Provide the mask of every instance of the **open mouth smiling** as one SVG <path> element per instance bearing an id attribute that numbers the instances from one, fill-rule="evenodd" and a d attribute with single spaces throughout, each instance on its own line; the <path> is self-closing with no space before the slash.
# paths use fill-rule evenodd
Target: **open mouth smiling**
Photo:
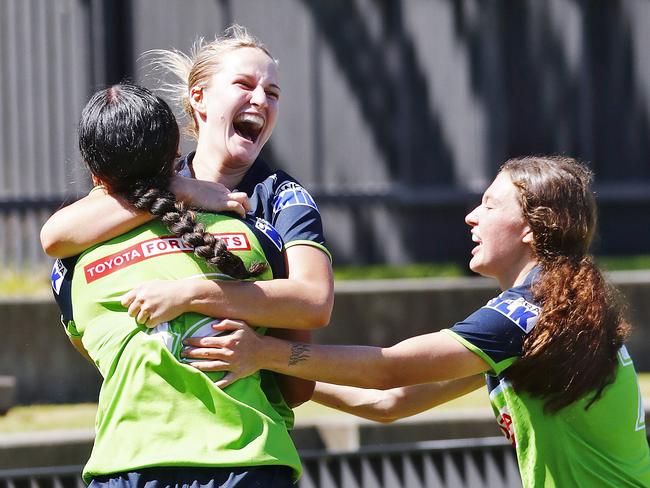
<path id="1" fill-rule="evenodd" d="M 255 143 L 263 129 L 265 121 L 263 117 L 257 114 L 249 113 L 240 113 L 235 118 L 233 122 L 233 127 L 237 135 L 253 143 Z"/>

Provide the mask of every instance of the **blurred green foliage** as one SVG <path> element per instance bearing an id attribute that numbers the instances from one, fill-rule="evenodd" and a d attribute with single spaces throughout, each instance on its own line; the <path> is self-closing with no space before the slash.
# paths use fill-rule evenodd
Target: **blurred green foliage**
<path id="1" fill-rule="evenodd" d="M 334 277 L 336 281 L 353 280 L 384 279 L 443 277 L 456 277 L 468 275 L 469 271 L 464 265 L 452 263 L 422 263 L 406 265 L 375 265 L 334 267 Z M 4 297 L 19 296 L 31 296 L 46 295 L 50 293 L 49 270 L 42 270 L 30 271 L 10 270 L 0 271 L 0 296 Z M 636 256 L 616 257 L 596 257 L 598 263 L 605 271 L 639 270 L 650 270 L 650 255 L 640 255 Z"/>
<path id="2" fill-rule="evenodd" d="M 0 271 L 0 297 L 27 296 L 35 296 L 46 295 L 50 293 L 50 275 L 49 270 L 27 271 L 11 270 Z"/>

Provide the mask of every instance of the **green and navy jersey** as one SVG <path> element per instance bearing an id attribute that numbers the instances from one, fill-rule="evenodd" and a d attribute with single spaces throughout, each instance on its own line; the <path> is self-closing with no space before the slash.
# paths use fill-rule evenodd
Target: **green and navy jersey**
<path id="1" fill-rule="evenodd" d="M 281 414 L 270 403 L 261 386 L 260 373 L 247 377 L 222 390 L 213 384 L 223 373 L 204 373 L 184 363 L 180 358 L 183 339 L 193 335 L 204 335 L 213 319 L 194 313 L 187 313 L 152 330 L 139 326 L 120 303 L 120 297 L 140 283 L 154 279 L 177 280 L 192 278 L 230 279 L 193 255 L 192 250 L 156 220 L 84 252 L 77 260 L 72 281 L 72 302 L 74 306 L 74 322 L 70 323 L 70 334 L 78 336 L 104 378 L 99 398 L 96 422 L 96 439 L 91 456 L 84 470 L 86 481 L 97 475 L 140 470 L 144 468 L 165 466 L 220 467 L 264 465 L 287 465 L 300 473 L 300 461 Z M 254 260 L 268 263 L 269 267 L 258 279 L 271 279 L 284 274 L 281 242 L 269 224 L 257 219 L 241 220 L 218 214 L 200 214 L 200 218 L 207 230 L 225 240 L 228 248 L 242 258 L 248 267 Z"/>
<path id="2" fill-rule="evenodd" d="M 331 258 L 330 254 L 326 247 L 321 216 L 315 201 L 306 189 L 292 177 L 283 171 L 273 171 L 261 158 L 257 158 L 235 190 L 245 192 L 250 198 L 251 214 L 270 222 L 280 235 L 287 249 L 295 245 L 308 245 L 319 248 Z M 177 173 L 182 176 L 193 178 L 192 161 L 195 153 L 193 152 L 178 162 Z"/>
<path id="3" fill-rule="evenodd" d="M 535 325 L 541 310 L 531 295 L 530 286 L 536 275 L 536 270 L 531 272 L 523 284 L 504 292 L 464 320 L 445 331 L 483 359 L 491 367 L 486 377 L 490 400 L 500 429 L 515 448 L 524 487 L 617 487 L 650 487 L 650 453 L 646 436 L 644 408 L 633 363 L 624 346 L 618 353 L 619 362 L 613 382 L 605 388 L 601 397 L 586 410 L 591 394 L 551 415 L 544 412 L 544 400 L 527 394 L 515 392 L 507 377 L 507 370 L 522 354 L 523 340 Z"/>

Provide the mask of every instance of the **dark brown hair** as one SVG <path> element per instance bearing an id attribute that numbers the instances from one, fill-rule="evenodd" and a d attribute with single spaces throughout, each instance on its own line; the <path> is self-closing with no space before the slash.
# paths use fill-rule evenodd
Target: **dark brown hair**
<path id="1" fill-rule="evenodd" d="M 508 160 L 500 171 L 508 174 L 519 192 L 520 202 L 525 220 L 532 230 L 534 241 L 533 247 L 540 266 L 540 274 L 532 289 L 534 298 L 541 306 L 541 314 L 535 326 L 524 340 L 522 357 L 507 370 L 507 376 L 514 388 L 545 399 L 545 409 L 551 414 L 587 395 L 591 395 L 587 408 L 600 397 L 604 388 L 612 381 L 617 365 L 617 353 L 623 343 L 629 328 L 623 317 L 621 301 L 616 290 L 608 284 L 588 253 L 596 225 L 596 203 L 591 189 L 592 173 L 586 166 L 571 158 L 559 156 L 541 157 L 533 156 Z"/>
<path id="2" fill-rule="evenodd" d="M 172 175 L 180 137 L 177 122 L 170 107 L 161 99 L 142 87 L 126 84 L 118 84 L 95 93 L 83 109 L 78 131 L 80 152 L 91 172 L 113 193 L 120 195 L 135 208 L 149 212 L 162 221 L 172 233 L 194 248 L 195 254 L 229 276 L 242 279 L 260 274 L 265 268 L 264 263 L 253 263 L 248 270 L 239 256 L 228 251 L 224 241 L 205 231 L 203 224 L 197 222 L 195 214 L 176 201 L 175 195 L 167 189 Z"/>

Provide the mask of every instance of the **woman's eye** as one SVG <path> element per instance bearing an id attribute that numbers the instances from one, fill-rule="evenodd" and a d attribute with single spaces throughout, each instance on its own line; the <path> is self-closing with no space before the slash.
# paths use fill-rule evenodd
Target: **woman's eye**
<path id="1" fill-rule="evenodd" d="M 266 93 L 267 97 L 274 100 L 278 100 L 280 95 L 279 94 L 279 93 L 272 91 L 267 91 Z"/>

